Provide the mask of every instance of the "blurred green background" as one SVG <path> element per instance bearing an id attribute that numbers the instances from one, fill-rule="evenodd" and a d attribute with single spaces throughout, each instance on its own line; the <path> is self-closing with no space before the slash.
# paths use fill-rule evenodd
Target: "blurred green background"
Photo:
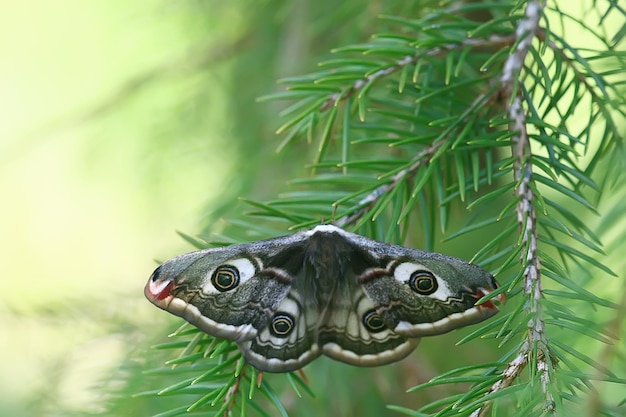
<path id="1" fill-rule="evenodd" d="M 0 377 L 0 416 L 55 415 L 58 410 L 91 410 L 102 400 L 97 385 L 126 354 L 133 341 L 113 325 L 124 315 L 134 327 L 148 329 L 157 312 L 143 299 L 142 287 L 155 265 L 154 257 L 166 258 L 189 248 L 174 232 L 178 229 L 193 233 L 200 223 L 202 210 L 233 186 L 238 147 L 233 136 L 231 68 L 230 47 L 242 34 L 243 14 L 215 2 L 217 14 L 201 13 L 190 2 L 54 1 L 40 2 L 3 2 L 0 6 L 0 94 L 1 98 L 0 185 L 2 200 L 0 263 L 3 269 L 0 305 L 0 328 L 3 362 Z M 241 98 L 247 108 L 255 107 L 251 97 L 257 91 L 244 91 Z M 270 87 L 273 77 L 260 70 Z"/>
<path id="2" fill-rule="evenodd" d="M 281 77 L 308 72 L 336 46 L 368 39 L 370 34 L 384 30 L 377 16 L 411 7 L 414 2 L 389 2 L 279 1 L 129 2 L 117 0 L 50 0 L 42 3 L 8 2 L 0 3 L 0 185 L 2 200 L 0 264 L 3 268 L 0 304 L 0 334 L 3 357 L 0 379 L 0 416 L 80 415 L 102 411 L 111 383 L 111 371 L 130 357 L 142 358 L 150 344 L 165 341 L 166 325 L 181 322 L 162 314 L 143 298 L 143 287 L 156 262 L 191 249 L 174 231 L 178 230 L 194 235 L 212 219 L 206 212 L 229 213 L 237 196 L 271 198 L 294 172 L 305 172 L 288 153 L 315 152 L 304 145 L 295 145 L 279 157 L 274 153 L 279 140 L 275 135 L 280 104 L 254 102 L 257 97 L 278 90 L 274 82 Z M 453 347 L 460 334 L 442 336 L 441 345 L 428 340 L 403 366 L 363 370 L 320 360 L 311 383 L 318 392 L 331 391 L 338 398 L 353 397 L 353 403 L 332 404 L 334 412 L 372 409 L 370 404 L 402 403 L 415 406 L 416 397 L 403 395 L 403 390 L 436 374 L 453 357 L 473 356 L 472 362 L 490 361 L 494 353 L 478 351 L 472 346 Z M 342 381 L 370 380 L 375 388 L 341 385 Z M 158 402 L 151 409 L 155 413 L 170 407 Z M 302 401 L 313 404 L 317 400 L 296 400 L 286 393 L 285 402 Z M 441 346 L 454 348 L 454 353 L 441 353 Z M 148 366 L 138 361 L 138 370 Z"/>

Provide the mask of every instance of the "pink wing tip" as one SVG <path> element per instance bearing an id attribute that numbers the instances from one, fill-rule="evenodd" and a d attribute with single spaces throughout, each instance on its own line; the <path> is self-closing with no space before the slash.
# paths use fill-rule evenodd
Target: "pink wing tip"
<path id="1" fill-rule="evenodd" d="M 170 296 L 171 295 L 171 291 L 174 285 L 174 282 L 170 280 L 166 281 L 154 281 L 150 280 L 146 286 L 145 291 L 146 298 L 160 301 Z"/>
<path id="2" fill-rule="evenodd" d="M 498 306 L 492 301 L 495 300 L 498 302 L 498 305 L 504 305 L 506 302 L 506 294 L 503 292 L 494 297 L 487 301 L 479 305 L 478 307 L 482 307 L 492 309 L 498 310 Z M 476 298 L 479 299 L 489 294 L 491 292 L 481 288 L 480 288 L 475 295 Z"/>

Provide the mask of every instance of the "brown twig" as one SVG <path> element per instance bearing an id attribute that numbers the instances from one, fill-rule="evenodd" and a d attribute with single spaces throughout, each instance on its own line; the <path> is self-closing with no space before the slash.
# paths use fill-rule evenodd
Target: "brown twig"
<path id="1" fill-rule="evenodd" d="M 524 267 L 524 290 L 528 298 L 527 311 L 530 317 L 527 336 L 517 355 L 503 371 L 501 379 L 491 386 L 489 393 L 494 393 L 511 385 L 529 363 L 532 352 L 537 349 L 536 365 L 544 397 L 544 409 L 546 413 L 553 414 L 555 410 L 554 399 L 548 388 L 551 380 L 551 370 L 541 303 L 542 293 L 540 259 L 538 253 L 538 240 L 536 216 L 533 187 L 533 168 L 531 162 L 532 151 L 526 125 L 526 116 L 523 107 L 523 100 L 516 86 L 532 41 L 539 31 L 539 22 L 544 5 L 541 0 L 532 0 L 527 5 L 524 18 L 520 21 L 516 30 L 518 41 L 516 49 L 505 62 L 501 79 L 502 93 L 509 105 L 510 130 L 517 133 L 513 138 L 512 152 L 514 160 L 514 179 L 517 186 L 515 193 L 518 200 L 516 208 L 517 219 L 522 235 L 520 240 L 522 247 L 521 263 Z M 489 404 L 486 403 L 472 413 L 472 417 L 479 417 L 485 415 Z"/>

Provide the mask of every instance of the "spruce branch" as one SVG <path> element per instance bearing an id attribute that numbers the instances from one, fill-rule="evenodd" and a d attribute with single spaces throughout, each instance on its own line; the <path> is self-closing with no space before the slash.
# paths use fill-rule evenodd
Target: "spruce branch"
<path id="1" fill-rule="evenodd" d="M 538 234 L 533 179 L 532 150 L 526 124 L 526 116 L 523 106 L 523 97 L 517 88 L 518 78 L 530 49 L 533 40 L 539 31 L 539 22 L 544 6 L 542 1 L 532 0 L 527 4 L 524 17 L 520 21 L 516 30 L 517 44 L 515 52 L 506 60 L 501 79 L 503 94 L 509 104 L 510 131 L 517 133 L 512 137 L 513 144 L 512 151 L 514 162 L 513 172 L 516 185 L 515 192 L 518 202 L 515 210 L 519 227 L 522 234 L 520 241 L 522 246 L 521 261 L 524 271 L 524 291 L 528 298 L 527 311 L 530 317 L 527 336 L 518 353 L 502 373 L 502 378 L 491 387 L 489 393 L 493 393 L 510 386 L 528 364 L 533 350 L 537 348 L 537 369 L 545 397 L 545 411 L 553 414 L 555 410 L 554 399 L 549 390 L 551 378 L 551 367 L 548 361 L 549 353 L 541 302 L 542 294 L 540 258 L 538 254 Z M 472 413 L 473 417 L 482 416 L 486 410 L 486 404 Z"/>
<path id="2" fill-rule="evenodd" d="M 378 187 L 357 203 L 357 207 L 362 207 L 337 220 L 332 222 L 335 225 L 343 228 L 357 221 L 370 210 L 375 206 L 377 201 L 391 191 L 406 179 L 415 175 L 420 167 L 429 163 L 432 157 L 436 154 L 438 150 L 444 142 L 443 141 L 435 143 L 419 152 L 414 158 L 409 167 L 400 171 L 392 177 L 390 182 L 382 185 Z M 333 208 L 337 209 L 338 205 L 336 203 Z"/>
<path id="3" fill-rule="evenodd" d="M 453 135 L 456 131 L 452 129 L 447 129 L 444 135 L 437 136 L 430 145 L 420 151 L 415 155 L 407 168 L 403 169 L 391 177 L 390 181 L 381 185 L 368 194 L 357 203 L 354 210 L 339 219 L 335 220 L 333 215 L 332 224 L 343 228 L 356 222 L 360 219 L 376 206 L 377 202 L 391 192 L 398 186 L 407 180 L 412 180 L 417 175 L 419 168 L 430 163 L 438 154 L 445 144 L 448 148 Z M 472 110 L 483 104 L 497 100 L 498 96 L 498 89 L 489 88 L 486 92 L 481 94 L 462 112 L 463 116 L 459 120 L 466 123 L 472 116 Z M 333 205 L 335 212 L 340 204 L 334 203 Z"/>
<path id="4" fill-rule="evenodd" d="M 421 50 L 413 55 L 408 55 L 398 60 L 393 64 L 387 67 L 366 75 L 361 79 L 356 80 L 345 92 L 330 94 L 328 98 L 320 105 L 319 109 L 320 113 L 334 107 L 341 101 L 343 101 L 358 93 L 366 87 L 380 79 L 395 73 L 401 70 L 408 65 L 412 64 L 416 64 L 425 57 L 430 57 L 443 56 L 450 51 L 462 49 L 466 47 L 480 48 L 493 47 L 502 47 L 511 45 L 515 40 L 514 35 L 491 35 L 486 38 L 469 38 L 457 43 L 449 43 L 421 51 Z"/>

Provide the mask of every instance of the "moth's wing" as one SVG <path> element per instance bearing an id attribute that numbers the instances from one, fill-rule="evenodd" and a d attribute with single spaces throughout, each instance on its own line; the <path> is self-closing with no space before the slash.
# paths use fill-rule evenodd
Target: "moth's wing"
<path id="1" fill-rule="evenodd" d="M 498 284 L 490 273 L 477 266 L 460 259 L 434 253 L 381 243 L 358 235 L 350 235 L 355 243 L 372 257 L 377 267 L 368 268 L 359 273 L 356 279 L 375 307 L 376 311 L 389 329 L 399 335 L 412 338 L 440 334 L 459 327 L 479 322 L 497 313 L 498 309 L 491 301 L 475 306 L 476 301 L 497 288 Z M 495 298 L 504 303 L 504 293 Z"/>
<path id="2" fill-rule="evenodd" d="M 291 290 L 280 305 L 269 323 L 252 339 L 240 342 L 239 347 L 250 364 L 261 370 L 271 372 L 286 372 L 301 368 L 322 353 L 336 360 L 360 366 L 377 366 L 397 361 L 405 357 L 417 346 L 419 339 L 406 337 L 393 332 L 386 327 L 378 328 L 367 321 L 370 315 L 375 312 L 374 305 L 361 289 L 357 287 L 355 293 L 336 298 L 337 303 L 328 305 L 321 313 L 314 305 L 305 303 L 296 290 Z M 289 331 L 281 333 L 276 330 L 274 325 L 279 320 L 286 320 L 291 324 Z"/>
<path id="3" fill-rule="evenodd" d="M 319 318 L 317 309 L 308 307 L 296 289 L 292 289 L 281 302 L 267 324 L 262 328 L 254 338 L 239 343 L 239 347 L 248 362 L 260 370 L 270 372 L 287 372 L 301 368 L 320 355 L 320 350 L 318 345 L 315 331 Z"/>
<path id="4" fill-rule="evenodd" d="M 397 361 L 405 357 L 412 352 L 419 342 L 418 338 L 408 338 L 392 331 L 380 321 L 376 321 L 376 312 L 374 304 L 361 288 L 355 286 L 350 293 L 336 299 L 337 303 L 329 305 L 320 323 L 318 341 L 324 354 L 336 360 L 359 366 L 377 366 Z M 355 279 L 352 275 L 345 279 Z"/>
<path id="5" fill-rule="evenodd" d="M 198 251 L 179 256 L 164 263 L 154 271 L 145 288 L 145 296 L 157 306 L 174 314 L 182 317 L 208 334 L 238 342 L 254 338 L 269 322 L 287 295 L 293 283 L 293 277 L 281 269 L 268 267 L 268 263 L 278 255 L 284 248 L 299 244 L 305 238 L 301 233 L 252 243 Z M 229 285 L 230 277 L 234 281 Z"/>

